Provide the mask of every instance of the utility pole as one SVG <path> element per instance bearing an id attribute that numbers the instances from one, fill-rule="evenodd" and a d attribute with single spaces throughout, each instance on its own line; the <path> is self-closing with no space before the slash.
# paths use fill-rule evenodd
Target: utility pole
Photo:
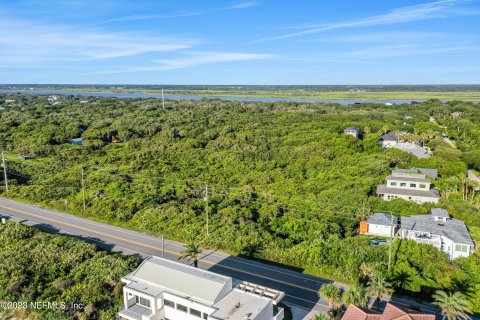
<path id="1" fill-rule="evenodd" d="M 206 208 L 206 220 L 207 236 L 209 233 L 209 216 L 208 203 L 209 199 L 208 188 L 208 184 L 206 184 L 205 187 L 205 195 L 204 200 L 206 204 L 205 210 Z"/>
<path id="2" fill-rule="evenodd" d="M 164 91 L 162 88 L 162 94 L 161 92 L 162 96 L 162 103 L 163 109 L 165 109 L 164 98 Z"/>
<path id="3" fill-rule="evenodd" d="M 84 168 L 82 165 L 81 172 L 81 184 L 82 188 L 83 202 L 83 211 L 85 214 L 86 210 L 86 204 L 85 189 Z"/>
<path id="4" fill-rule="evenodd" d="M 2 153 L 2 164 L 4 171 L 5 189 L 7 193 L 9 190 L 8 180 L 7 169 L 6 159 L 5 158 L 3 150 Z"/>
<path id="5" fill-rule="evenodd" d="M 162 244 L 162 258 L 164 258 L 164 238 L 163 234 L 161 238 Z"/>
<path id="6" fill-rule="evenodd" d="M 393 217 L 394 217 L 392 213 L 390 213 L 391 217 L 390 226 L 391 229 L 390 234 L 389 253 L 388 262 L 388 271 L 390 271 L 391 263 L 392 254 L 393 238 L 394 231 L 393 224 Z"/>

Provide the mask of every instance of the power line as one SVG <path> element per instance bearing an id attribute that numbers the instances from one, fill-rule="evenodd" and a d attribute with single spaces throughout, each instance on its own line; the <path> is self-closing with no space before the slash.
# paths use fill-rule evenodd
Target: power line
<path id="1" fill-rule="evenodd" d="M 4 171 L 4 173 L 5 187 L 7 193 L 9 191 L 8 178 L 7 169 L 7 165 L 4 153 L 2 150 L 2 164 Z"/>
<path id="2" fill-rule="evenodd" d="M 209 202 L 208 183 L 205 186 L 205 195 L 204 199 L 206 206 L 205 205 L 206 215 L 206 223 L 207 235 L 209 235 L 209 210 L 208 206 Z"/>
<path id="3" fill-rule="evenodd" d="M 81 184 L 82 188 L 83 202 L 83 211 L 85 214 L 86 210 L 86 205 L 85 188 L 84 170 L 84 168 L 82 165 L 81 172 Z"/>

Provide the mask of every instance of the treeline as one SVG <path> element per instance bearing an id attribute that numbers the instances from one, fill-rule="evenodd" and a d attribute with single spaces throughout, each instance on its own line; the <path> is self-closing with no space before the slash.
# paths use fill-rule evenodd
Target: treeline
<path id="1" fill-rule="evenodd" d="M 364 90 L 374 92 L 414 92 L 418 91 L 429 92 L 476 92 L 480 91 L 480 85 L 91 85 L 85 84 L 79 85 L 71 84 L 67 85 L 53 84 L 23 84 L 19 85 L 9 84 L 0 85 L 0 89 L 17 90 L 24 90 L 33 88 L 37 90 L 67 90 L 71 89 L 92 90 L 119 90 L 119 89 L 140 91 L 145 90 L 193 90 L 191 91 L 200 90 L 200 91 L 207 90 L 235 90 L 233 91 L 242 90 L 269 91 L 283 91 L 298 90 L 316 92 L 327 92 L 346 91 L 353 89 Z"/>
<path id="2" fill-rule="evenodd" d="M 421 167 L 438 168 L 441 178 L 434 182 L 444 196 L 439 204 L 457 218 L 465 220 L 477 242 L 480 238 L 480 213 L 478 209 L 479 194 L 469 193 L 468 202 L 463 198 L 467 163 L 476 168 L 471 153 L 480 149 L 479 108 L 476 104 L 457 102 L 443 104 L 437 101 L 397 106 L 374 104 L 343 106 L 336 104 L 229 102 L 218 100 L 184 101 L 166 101 L 165 110 L 158 99 L 131 99 L 63 97 L 59 103 L 48 103 L 47 97 L 16 95 L 16 102 L 4 104 L 5 110 L 0 111 L 0 142 L 7 155 L 12 176 L 9 196 L 26 199 L 59 209 L 187 242 L 196 241 L 204 246 L 226 250 L 230 252 L 306 268 L 311 272 L 349 282 L 358 280 L 361 264 L 386 262 L 386 248 L 371 245 L 367 237 L 357 236 L 358 223 L 375 211 L 387 211 L 402 215 L 428 213 L 432 205 L 420 205 L 399 200 L 384 202 L 377 198 L 374 191 L 394 167 Z M 420 259 L 413 261 L 407 255 L 394 266 L 400 270 L 407 269 L 413 282 L 406 290 L 418 292 L 450 287 L 455 279 L 469 278 L 473 286 L 480 283 L 463 267 L 448 262 L 440 252 L 431 252 L 434 264 L 430 265 Z M 435 155 L 429 159 L 419 159 L 395 149 L 384 152 L 378 144 L 378 137 L 389 130 L 402 130 L 424 139 Z M 363 131 L 363 139 L 357 140 L 342 131 L 348 126 L 357 126 Z M 441 133 L 446 132 L 458 144 L 458 151 L 442 141 Z M 205 191 L 208 187 L 209 234 L 206 233 L 206 210 Z M 464 265 L 478 265 L 478 256 L 464 259 Z M 83 146 L 70 145 L 68 140 L 82 136 Z M 425 248 L 409 243 L 421 256 Z M 83 185 L 87 212 L 83 213 Z M 435 271 L 444 276 L 445 282 L 436 277 Z M 438 123 L 429 122 L 429 115 L 434 116 Z"/>
<path id="3" fill-rule="evenodd" d="M 53 235 L 41 232 L 33 228 L 9 221 L 6 225 L 0 225 L 0 301 L 5 303 L 0 310 L 0 316 L 7 315 L 22 319 L 45 319 L 49 320 L 76 319 L 100 319 L 109 320 L 114 319 L 121 303 L 123 293 L 120 278 L 134 270 L 139 263 L 139 259 L 109 253 L 99 250 L 95 246 L 73 238 Z M 31 307 L 30 302 L 49 302 L 51 307 L 40 304 L 38 308 Z M 17 306 L 7 304 L 15 301 Z"/>

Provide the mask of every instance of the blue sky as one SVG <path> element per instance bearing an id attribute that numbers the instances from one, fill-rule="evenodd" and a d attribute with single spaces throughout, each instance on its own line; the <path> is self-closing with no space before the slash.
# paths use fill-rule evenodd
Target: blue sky
<path id="1" fill-rule="evenodd" d="M 393 0 L 337 0 L 333 1 L 307 0 L 286 1 L 282 0 L 195 1 L 179 0 L 134 1 L 118 0 L 67 0 L 59 1 L 37 0 L 0 0 L 0 83 L 141 84 L 420 84 L 480 84 L 480 0 L 399 1 Z"/>

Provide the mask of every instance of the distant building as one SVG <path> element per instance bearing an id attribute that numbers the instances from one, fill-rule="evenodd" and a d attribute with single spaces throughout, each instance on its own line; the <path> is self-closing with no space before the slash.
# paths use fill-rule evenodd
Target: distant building
<path id="1" fill-rule="evenodd" d="M 398 217 L 392 216 L 391 214 L 383 213 L 376 213 L 367 219 L 366 223 L 364 222 L 365 228 L 360 232 L 369 235 L 374 235 L 379 236 L 388 237 L 392 236 L 396 234 L 398 230 L 399 221 Z"/>
<path id="2" fill-rule="evenodd" d="M 124 307 L 120 311 L 118 315 L 120 319 L 137 320 L 169 319 L 180 320 L 196 320 L 200 319 L 215 320 L 221 319 L 238 320 L 250 319 L 255 320 L 282 320 L 284 316 L 284 310 L 275 306 L 285 295 L 281 292 L 242 281 L 234 287 L 232 278 L 224 276 L 158 257 L 153 256 L 144 260 L 137 269 L 123 278 Z"/>
<path id="3" fill-rule="evenodd" d="M 83 145 L 83 139 L 81 138 L 75 138 L 70 140 L 70 144 L 82 146 L 80 145 Z"/>
<path id="4" fill-rule="evenodd" d="M 53 96 L 49 96 L 48 99 L 49 102 L 56 102 L 61 98 L 57 95 L 51 95 Z"/>
<path id="5" fill-rule="evenodd" d="M 469 232 L 464 222 L 456 219 L 451 218 L 446 210 L 439 208 L 432 208 L 430 214 L 424 215 L 408 216 L 410 217 L 403 216 L 399 219 L 393 215 L 393 229 L 391 221 L 392 216 L 384 213 L 377 213 L 371 216 L 368 220 L 362 223 L 367 226 L 364 228 L 365 232 L 360 232 L 368 235 L 389 236 L 391 231 L 399 238 L 409 240 L 413 240 L 418 243 L 428 244 L 433 246 L 447 255 L 449 259 L 468 256 L 474 252 L 475 246 L 472 240 Z"/>
<path id="6" fill-rule="evenodd" d="M 358 139 L 360 136 L 360 129 L 356 127 L 347 127 L 344 131 L 345 134 L 351 135 Z"/>
<path id="7" fill-rule="evenodd" d="M 395 145 L 401 140 L 399 136 L 398 132 L 394 131 L 389 131 L 389 132 L 381 136 L 379 140 L 380 140 L 380 144 L 381 144 L 383 148 L 387 148 L 391 147 Z"/>
<path id="8" fill-rule="evenodd" d="M 9 99 L 5 100 L 5 103 L 13 103 L 17 100 L 12 99 Z"/>
<path id="9" fill-rule="evenodd" d="M 475 171 L 469 170 L 467 172 L 467 176 L 470 180 L 474 181 L 480 185 L 480 178 L 473 172 Z M 479 191 L 480 189 L 480 187 L 475 187 L 475 191 Z"/>
<path id="10" fill-rule="evenodd" d="M 382 313 L 369 309 L 358 307 L 352 304 L 349 305 L 347 309 L 342 318 L 342 320 L 409 320 L 435 320 L 436 316 L 430 313 L 420 312 L 403 308 L 395 305 L 393 303 L 389 302 Z"/>
<path id="11" fill-rule="evenodd" d="M 391 175 L 387 177 L 387 184 L 377 186 L 377 195 L 383 200 L 387 201 L 400 198 L 408 201 L 412 201 L 420 204 L 428 202 L 437 204 L 440 197 L 439 191 L 431 188 L 431 181 L 427 177 L 434 179 L 437 177 L 437 172 L 435 169 L 415 168 L 409 169 L 401 169 L 393 170 Z"/>
<path id="12" fill-rule="evenodd" d="M 418 158 L 426 158 L 430 157 L 430 152 L 428 148 L 423 147 L 423 142 L 419 142 L 409 141 L 402 138 L 406 133 L 395 131 L 391 131 L 386 134 L 381 136 L 379 140 L 381 145 L 383 149 L 393 148 L 401 150 L 408 153 L 412 154 Z"/>

